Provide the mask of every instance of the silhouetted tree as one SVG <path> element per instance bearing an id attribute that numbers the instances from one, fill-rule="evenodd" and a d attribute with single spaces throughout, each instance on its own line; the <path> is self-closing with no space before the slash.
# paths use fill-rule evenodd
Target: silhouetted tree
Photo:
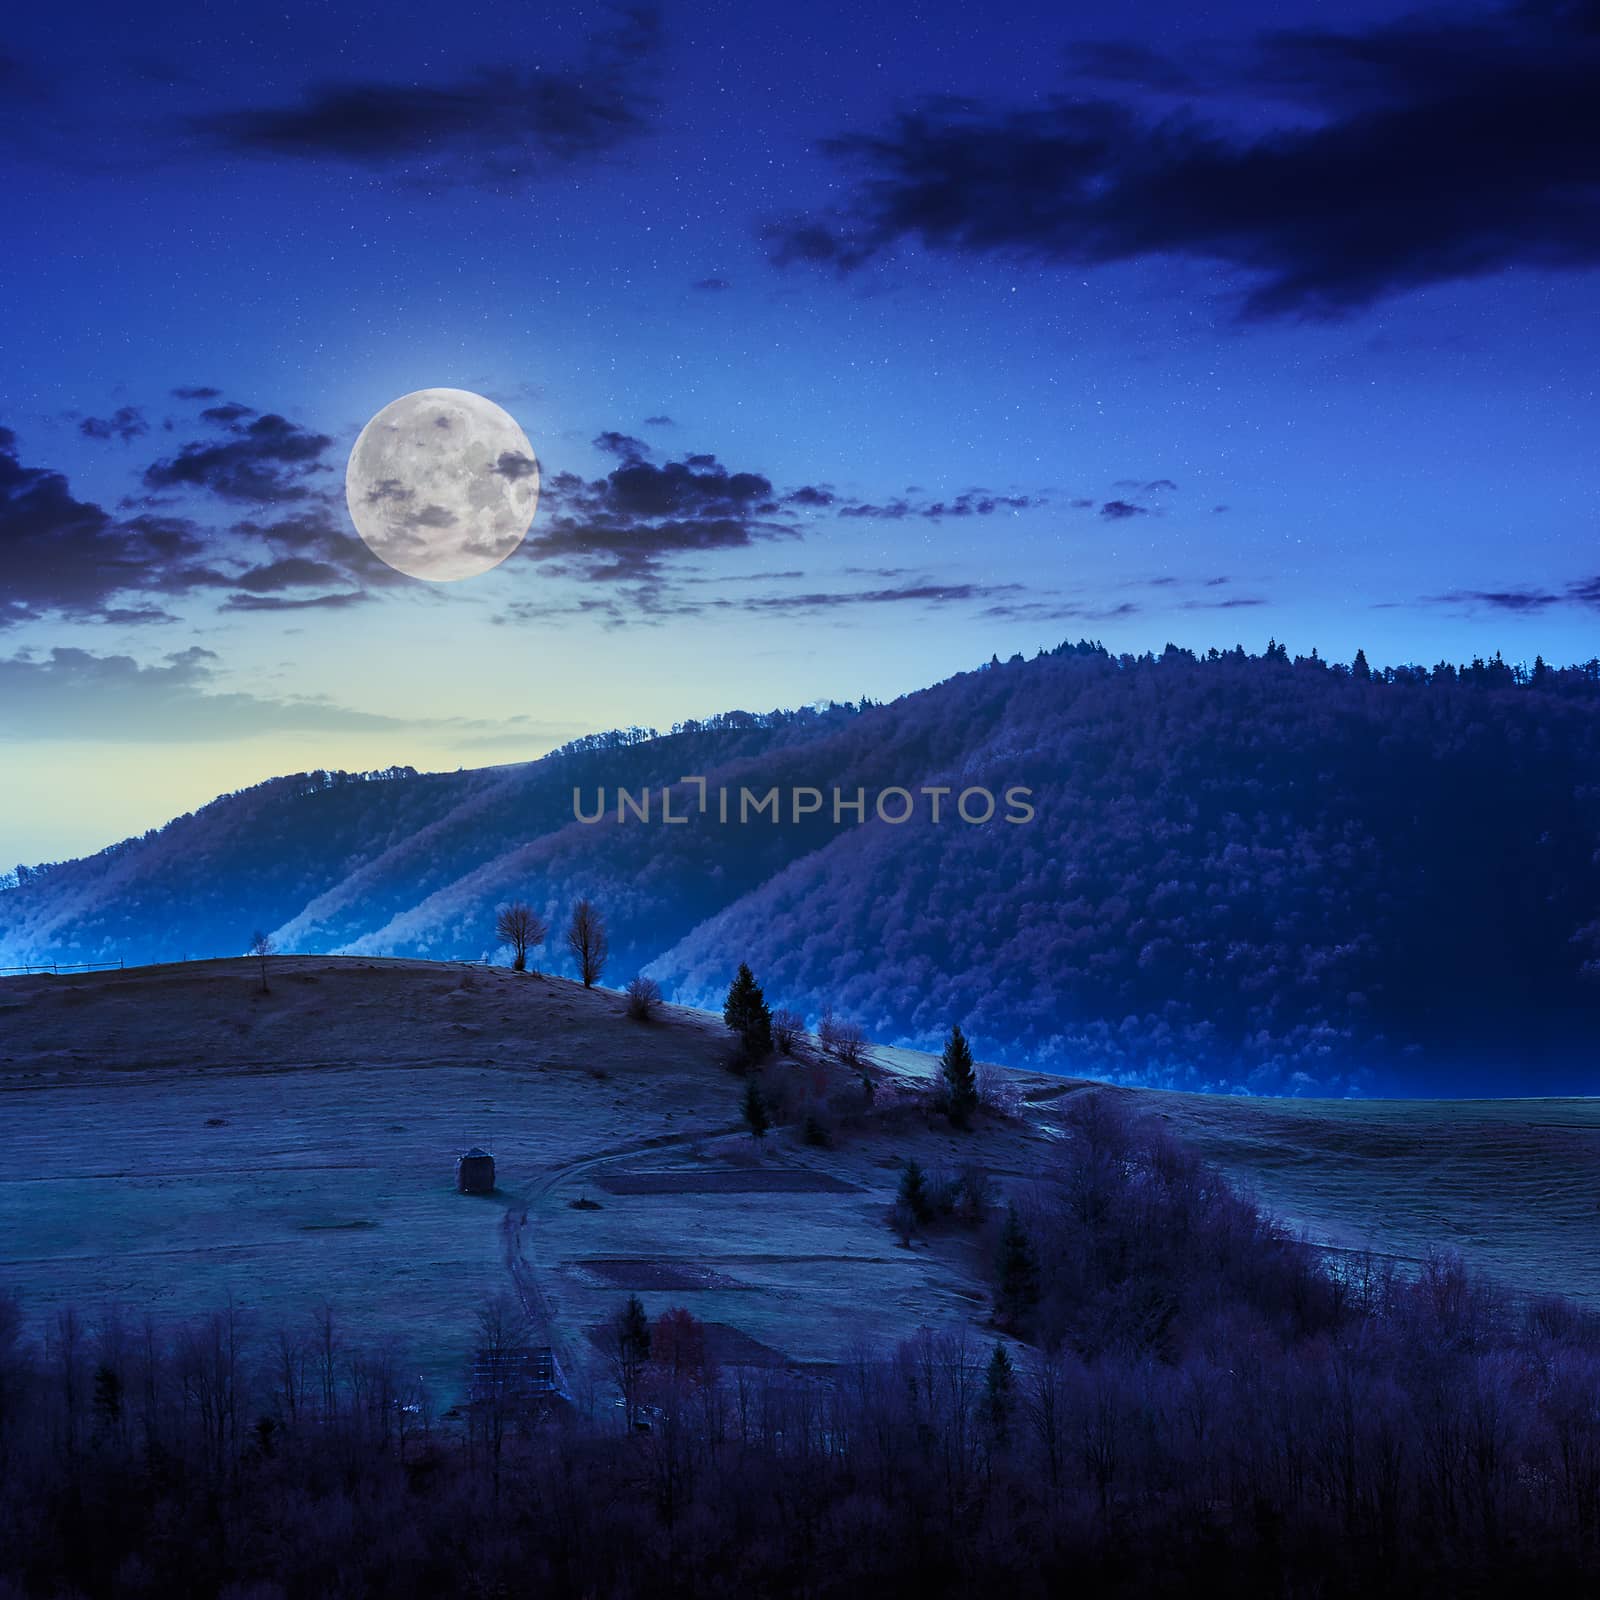
<path id="1" fill-rule="evenodd" d="M 260 993 L 270 993 L 267 977 L 267 958 L 275 952 L 274 942 L 266 932 L 258 929 L 251 937 L 248 953 L 258 959 L 259 967 Z"/>
<path id="2" fill-rule="evenodd" d="M 773 1012 L 771 1023 L 773 1040 L 777 1050 L 786 1055 L 792 1053 L 794 1046 L 805 1031 L 804 1017 L 796 1010 L 781 1008 Z"/>
<path id="3" fill-rule="evenodd" d="M 1040 1290 L 1038 1258 L 1017 1207 L 1012 1202 L 1007 1208 L 998 1247 L 996 1267 L 996 1317 L 1004 1327 L 1020 1327 L 1038 1304 Z"/>
<path id="4" fill-rule="evenodd" d="M 753 1137 L 759 1140 L 764 1137 L 770 1127 L 770 1118 L 765 1097 L 756 1076 L 751 1076 L 747 1082 L 743 1100 L 743 1115 Z"/>
<path id="5" fill-rule="evenodd" d="M 1359 682 L 1370 682 L 1372 678 L 1372 672 L 1363 648 L 1358 648 L 1352 663 L 1351 672 L 1352 678 Z"/>
<path id="6" fill-rule="evenodd" d="M 959 1024 L 952 1028 L 941 1058 L 941 1071 L 943 1079 L 946 1108 L 951 1122 L 957 1127 L 966 1128 L 979 1103 L 979 1099 L 972 1053 Z"/>
<path id="7" fill-rule="evenodd" d="M 824 1010 L 818 1026 L 818 1040 L 824 1052 L 835 1055 L 847 1065 L 860 1066 L 864 1058 L 866 1041 L 864 1033 L 858 1025 L 839 1019 L 829 1004 Z"/>
<path id="8" fill-rule="evenodd" d="M 743 1059 L 748 1063 L 759 1062 L 772 1053 L 773 1045 L 772 1016 L 766 1004 L 762 990 L 747 964 L 741 963 L 727 993 L 723 1012 L 725 1024 L 740 1037 Z"/>
<path id="9" fill-rule="evenodd" d="M 513 970 L 520 972 L 527 970 L 528 951 L 543 944 L 548 934 L 548 924 L 526 903 L 519 900 L 499 909 L 496 921 L 496 934 L 501 943 L 510 946 L 513 952 Z"/>
<path id="10" fill-rule="evenodd" d="M 1015 1373 L 1013 1364 L 1003 1343 L 997 1341 L 986 1369 L 981 1414 L 994 1446 L 1003 1447 L 1008 1440 L 1010 1420 L 1015 1404 Z"/>
<path id="11" fill-rule="evenodd" d="M 913 1157 L 907 1159 L 902 1169 L 897 1192 L 897 1200 L 918 1224 L 926 1223 L 932 1216 L 932 1203 L 924 1167 Z"/>
<path id="12" fill-rule="evenodd" d="M 650 1324 L 638 1294 L 632 1294 L 612 1321 L 610 1354 L 622 1396 L 627 1424 L 631 1429 L 638 1421 L 639 1390 L 643 1370 L 651 1355 L 652 1341 Z"/>
<path id="13" fill-rule="evenodd" d="M 602 974 L 610 951 L 602 917 L 587 898 L 580 898 L 574 905 L 566 936 L 567 945 L 577 964 L 585 988 L 592 988 Z"/>

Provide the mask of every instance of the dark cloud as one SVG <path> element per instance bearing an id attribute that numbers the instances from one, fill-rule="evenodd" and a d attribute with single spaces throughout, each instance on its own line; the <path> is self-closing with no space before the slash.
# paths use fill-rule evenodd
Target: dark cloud
<path id="1" fill-rule="evenodd" d="M 1028 592 L 1023 584 L 929 583 L 853 591 L 828 591 L 791 595 L 760 596 L 744 600 L 715 602 L 718 608 L 792 614 L 819 613 L 843 609 L 914 604 L 937 607 L 970 603 Z"/>
<path id="2" fill-rule="evenodd" d="M 254 595 L 268 594 L 291 588 L 320 586 L 340 582 L 345 576 L 338 568 L 328 563 L 301 556 L 287 556 L 249 569 L 234 580 L 238 588 Z"/>
<path id="3" fill-rule="evenodd" d="M 104 614 L 114 597 L 155 593 L 171 595 L 226 583 L 226 578 L 201 560 L 207 544 L 199 527 L 181 518 L 148 516 L 121 519 L 95 503 L 76 499 L 62 473 L 21 464 L 13 432 L 0 426 L 0 627 L 55 613 L 88 619 Z M 137 607 L 120 602 L 112 608 L 124 622 Z"/>
<path id="4" fill-rule="evenodd" d="M 721 292 L 729 289 L 733 286 L 729 281 L 718 277 L 707 277 L 694 282 L 692 286 L 695 290 L 702 292 Z"/>
<path id="5" fill-rule="evenodd" d="M 1485 609 L 1515 614 L 1535 615 L 1559 606 L 1571 605 L 1600 609 L 1600 576 L 1566 582 L 1558 588 L 1526 586 L 1491 589 L 1460 590 L 1424 597 L 1422 603 L 1470 610 Z"/>
<path id="6" fill-rule="evenodd" d="M 646 74 L 660 43 L 659 18 L 654 8 L 640 7 L 622 13 L 616 27 L 591 39 L 581 63 L 569 70 L 536 58 L 528 67 L 490 66 L 450 83 L 333 80 L 311 87 L 290 103 L 232 110 L 196 119 L 192 125 L 200 135 L 228 151 L 271 158 L 343 162 L 367 167 L 403 170 L 436 181 L 522 186 L 563 166 L 602 155 L 647 131 L 652 108 Z"/>
<path id="7" fill-rule="evenodd" d="M 184 401 L 205 400 L 220 398 L 221 390 L 208 386 L 188 386 L 175 388 L 170 391 L 173 397 Z"/>
<path id="8" fill-rule="evenodd" d="M 1110 520 L 1124 520 L 1150 514 L 1146 508 L 1122 499 L 1113 499 L 1102 504 L 1098 510 L 1101 516 Z"/>
<path id="9" fill-rule="evenodd" d="M 532 622 L 579 615 L 600 618 L 609 628 L 639 621 L 653 624 L 706 616 L 755 615 L 817 616 L 866 608 L 909 606 L 936 608 L 1005 599 L 1028 592 L 1026 585 L 928 581 L 889 587 L 760 594 L 730 598 L 687 595 L 646 584 L 622 594 L 631 610 L 615 599 L 581 599 L 575 602 L 553 601 L 515 602 L 495 622 Z M 721 580 L 698 580 L 706 583 L 796 580 L 809 576 L 797 570 Z"/>
<path id="10" fill-rule="evenodd" d="M 1566 602 L 1570 596 L 1545 590 L 1527 589 L 1456 591 L 1426 598 L 1426 603 L 1465 607 L 1480 607 L 1517 613 L 1537 613 Z"/>
<path id="11" fill-rule="evenodd" d="M 644 418 L 644 425 L 650 427 L 673 427 L 677 425 L 671 415 L 659 414 Z"/>
<path id="12" fill-rule="evenodd" d="M 1013 603 L 1007 602 L 988 607 L 981 613 L 986 619 L 1009 621 L 1032 621 L 1045 622 L 1078 621 L 1098 622 L 1120 620 L 1136 615 L 1143 609 L 1135 602 L 1125 601 L 1107 606 L 1067 600 L 1040 600 Z"/>
<path id="13" fill-rule="evenodd" d="M 184 596 L 227 593 L 226 609 L 244 609 L 265 596 L 287 594 L 298 606 L 309 599 L 296 591 L 325 591 L 309 603 L 346 606 L 368 599 L 373 591 L 405 581 L 350 531 L 339 498 L 305 483 L 329 440 L 270 414 L 251 423 L 222 424 L 222 441 L 200 441 L 146 470 L 146 485 L 218 496 L 225 501 L 248 497 L 267 511 L 214 528 L 149 501 L 124 501 L 115 512 L 75 497 L 62 473 L 21 464 L 12 432 L 0 427 L 0 627 L 52 615 L 118 624 L 172 621 L 166 602 Z M 426 506 L 416 518 L 430 520 Z"/>
<path id="14" fill-rule="evenodd" d="M 175 623 L 180 619 L 157 606 L 145 605 L 133 607 L 113 607 L 103 610 L 98 614 L 99 620 L 109 625 L 138 625 Z"/>
<path id="15" fill-rule="evenodd" d="M 1146 44 L 1130 41 L 1103 40 L 1079 42 L 1070 47 L 1067 53 L 1068 70 L 1075 77 L 1111 84 L 1144 89 L 1172 96 L 1196 96 L 1206 91 L 1206 81 L 1191 68 L 1176 62 Z"/>
<path id="16" fill-rule="evenodd" d="M 363 602 L 366 597 L 357 591 L 342 591 L 301 597 L 292 597 L 246 593 L 236 593 L 229 596 L 220 609 L 232 612 L 267 612 L 336 609 L 345 609 Z"/>
<path id="17" fill-rule="evenodd" d="M 1214 262 L 1241 270 L 1254 284 L 1243 303 L 1246 316 L 1339 316 L 1405 290 L 1516 267 L 1587 269 L 1600 264 L 1600 213 L 1591 201 L 1600 176 L 1600 25 L 1594 0 L 1532 0 L 1525 4 L 1455 16 L 1429 11 L 1357 32 L 1310 29 L 1269 34 L 1243 55 L 1237 82 L 1218 84 L 1259 101 L 1263 86 L 1297 108 L 1281 127 L 1243 133 L 1191 110 L 1152 116 L 1130 98 L 1077 93 L 1015 110 L 946 101 L 905 111 L 879 132 L 830 138 L 823 149 L 855 177 L 842 209 L 767 229 L 776 260 L 819 262 L 849 272 L 910 240 L 939 253 L 1003 255 L 1076 266 L 1160 256 Z M 1101 47 L 1097 66 L 1108 82 L 1153 81 L 1160 63 L 1140 47 Z M 1164 88 L 1183 88 L 1185 68 L 1164 73 Z"/>
<path id="18" fill-rule="evenodd" d="M 769 478 L 757 472 L 730 472 L 714 455 L 698 454 L 660 464 L 627 454 L 606 477 L 587 481 L 573 473 L 559 473 L 545 485 L 544 504 L 551 514 L 527 541 L 527 548 L 537 559 L 559 561 L 570 575 L 605 581 L 659 582 L 661 561 L 671 556 L 748 547 L 760 540 L 798 536 L 799 530 L 784 510 Z"/>
<path id="19" fill-rule="evenodd" d="M 146 487 L 158 490 L 185 488 L 205 490 L 225 500 L 243 502 L 280 502 L 307 498 L 313 492 L 307 481 L 312 475 L 330 470 L 322 458 L 334 442 L 329 435 L 311 432 L 277 414 L 255 415 L 250 408 L 235 404 L 212 408 L 203 415 L 220 429 L 224 437 L 187 443 L 172 457 L 155 462 L 143 473 Z"/>
<path id="20" fill-rule="evenodd" d="M 643 460 L 651 454 L 651 447 L 635 437 L 612 430 L 603 431 L 592 441 L 595 448 L 603 453 L 613 455 L 629 461 Z"/>
<path id="21" fill-rule="evenodd" d="M 227 402 L 203 410 L 200 414 L 203 420 L 224 425 L 231 425 L 258 414 L 255 409 L 238 402 Z"/>
<path id="22" fill-rule="evenodd" d="M 985 517 L 1004 510 L 1017 511 L 1039 507 L 1047 503 L 1041 495 L 1003 494 L 980 488 L 963 491 L 952 499 L 921 500 L 907 497 L 898 497 L 885 502 L 846 501 L 837 503 L 836 514 L 842 518 L 893 521 L 912 519 L 939 521 L 946 518 Z M 824 503 L 834 506 L 836 497 L 825 487 L 818 489 L 802 489 L 794 492 L 797 496 L 811 494 L 830 496 Z"/>
<path id="23" fill-rule="evenodd" d="M 831 507 L 837 503 L 838 497 L 832 490 L 822 486 L 806 485 L 790 492 L 784 496 L 785 504 L 793 505 L 808 509 L 823 509 Z"/>
<path id="24" fill-rule="evenodd" d="M 131 406 L 119 407 L 109 418 L 85 417 L 79 423 L 80 432 L 87 437 L 100 440 L 119 438 L 126 443 L 149 432 L 149 424 L 138 408 Z"/>

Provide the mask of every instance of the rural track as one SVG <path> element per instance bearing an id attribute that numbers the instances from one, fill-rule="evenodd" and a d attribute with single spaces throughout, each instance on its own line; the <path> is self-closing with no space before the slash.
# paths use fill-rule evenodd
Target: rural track
<path id="1" fill-rule="evenodd" d="M 523 1239 L 535 1208 L 547 1213 L 556 1187 L 595 1169 L 631 1156 L 668 1150 L 739 1131 L 740 1123 L 716 1128 L 700 1128 L 624 1142 L 543 1169 L 517 1201 L 505 1209 L 500 1225 L 504 1263 L 525 1316 L 548 1344 L 555 1357 L 563 1394 L 570 1401 L 565 1375 L 576 1371 L 575 1357 L 540 1279 L 539 1265 Z"/>

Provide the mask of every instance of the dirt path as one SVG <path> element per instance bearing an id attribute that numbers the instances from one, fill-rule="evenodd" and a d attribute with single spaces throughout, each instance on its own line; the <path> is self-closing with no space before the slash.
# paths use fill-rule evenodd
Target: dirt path
<path id="1" fill-rule="evenodd" d="M 559 1185 L 607 1164 L 645 1153 L 654 1153 L 691 1144 L 710 1137 L 737 1131 L 737 1124 L 718 1129 L 695 1129 L 669 1135 L 659 1135 L 622 1143 L 547 1167 L 533 1181 L 524 1196 L 504 1212 L 500 1225 L 503 1259 L 518 1300 L 535 1333 L 549 1346 L 556 1360 L 558 1388 L 570 1402 L 570 1377 L 577 1373 L 575 1352 L 564 1335 L 541 1279 L 540 1267 L 531 1249 L 531 1224 L 535 1212 L 549 1213 L 553 1208 L 552 1196 Z"/>

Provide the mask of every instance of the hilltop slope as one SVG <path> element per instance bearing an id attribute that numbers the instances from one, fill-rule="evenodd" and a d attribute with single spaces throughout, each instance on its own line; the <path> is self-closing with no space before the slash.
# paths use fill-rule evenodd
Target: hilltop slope
<path id="1" fill-rule="evenodd" d="M 479 1309 L 500 1294 L 516 1295 L 559 1355 L 576 1399 L 599 1356 L 593 1333 L 632 1291 L 655 1313 L 682 1304 L 706 1321 L 728 1362 L 800 1365 L 838 1360 L 857 1340 L 893 1341 L 926 1324 L 987 1330 L 988 1248 L 982 1235 L 938 1228 L 908 1250 L 887 1225 L 902 1160 L 913 1155 L 932 1171 L 979 1163 L 1005 1192 L 1023 1192 L 1051 1160 L 1071 1100 L 1096 1086 L 1034 1074 L 1011 1074 L 1019 1110 L 959 1136 L 914 1103 L 935 1062 L 907 1050 L 873 1052 L 874 1105 L 859 1115 L 857 1076 L 805 1047 L 763 1069 L 768 1094 L 795 1115 L 829 1101 L 832 1145 L 809 1145 L 791 1120 L 758 1145 L 741 1126 L 742 1081 L 727 1070 L 728 1037 L 719 1017 L 675 1006 L 650 1025 L 626 1017 L 622 996 L 564 981 L 454 964 L 286 956 L 271 961 L 269 994 L 248 960 L 0 982 L 0 1086 L 10 1162 L 0 1182 L 0 1290 L 15 1290 L 38 1328 L 69 1304 L 96 1315 L 114 1303 L 133 1324 L 211 1311 L 233 1297 L 257 1342 L 304 1338 L 325 1302 L 353 1341 L 394 1344 L 442 1397 L 458 1392 Z M 1600 1306 L 1600 1266 L 1592 1252 L 1600 1102 L 1415 1103 L 1279 1102 L 1111 1089 L 1172 1127 L 1316 1240 L 1415 1259 L 1447 1246 L 1518 1288 L 1564 1292 Z M 500 1191 L 484 1198 L 454 1192 L 455 1156 L 479 1142 L 495 1150 Z"/>

